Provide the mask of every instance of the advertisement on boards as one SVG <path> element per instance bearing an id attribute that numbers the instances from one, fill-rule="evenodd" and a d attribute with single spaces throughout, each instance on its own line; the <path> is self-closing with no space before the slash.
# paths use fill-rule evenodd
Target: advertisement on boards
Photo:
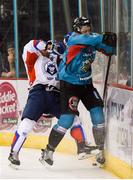
<path id="1" fill-rule="evenodd" d="M 18 107 L 18 97 L 17 93 L 12 84 L 7 82 L 4 82 L 0 84 L 0 130 L 9 129 L 13 128 L 12 127 L 17 125 L 18 121 L 19 114 Z"/>
<path id="2" fill-rule="evenodd" d="M 21 116 L 27 100 L 28 96 L 28 84 L 27 80 L 0 80 L 0 131 L 9 131 L 14 132 L 16 129 L 19 122 L 20 124 L 21 118 Z M 33 133 L 44 133 L 49 129 L 52 127 L 52 122 L 56 123 L 54 122 L 57 120 L 54 120 L 51 116 L 47 116 L 44 114 L 42 114 L 42 115 L 38 120 L 36 124 L 33 129 Z"/>
<path id="3" fill-rule="evenodd" d="M 133 142 L 133 91 L 111 87 L 110 87 L 108 91 L 107 104 L 106 112 L 107 128 L 107 137 L 106 141 L 107 149 L 111 154 L 126 162 L 130 165 L 133 165 L 132 158 L 131 158 L 133 154 L 132 150 Z"/>

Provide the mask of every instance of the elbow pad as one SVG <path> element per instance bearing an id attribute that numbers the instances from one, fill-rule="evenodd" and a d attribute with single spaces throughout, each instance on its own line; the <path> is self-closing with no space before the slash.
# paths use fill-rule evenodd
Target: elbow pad
<path id="1" fill-rule="evenodd" d="M 116 47 L 117 37 L 116 33 L 110 32 L 106 32 L 102 34 L 104 35 L 103 36 L 102 43 L 112 47 Z"/>

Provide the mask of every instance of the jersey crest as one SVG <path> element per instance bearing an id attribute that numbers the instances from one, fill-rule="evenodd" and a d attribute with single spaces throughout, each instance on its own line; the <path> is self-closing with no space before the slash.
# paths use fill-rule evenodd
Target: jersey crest
<path id="1" fill-rule="evenodd" d="M 56 63 L 52 62 L 48 62 L 45 66 L 45 70 L 48 74 L 53 75 L 57 73 L 57 67 Z"/>

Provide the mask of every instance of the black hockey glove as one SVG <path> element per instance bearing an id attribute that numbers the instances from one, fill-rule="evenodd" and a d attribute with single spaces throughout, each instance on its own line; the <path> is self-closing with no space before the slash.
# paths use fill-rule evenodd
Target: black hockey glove
<path id="1" fill-rule="evenodd" d="M 117 37 L 116 33 L 110 32 L 106 32 L 104 33 L 103 34 L 103 38 L 102 43 L 106 44 L 107 45 L 112 47 L 116 47 Z"/>

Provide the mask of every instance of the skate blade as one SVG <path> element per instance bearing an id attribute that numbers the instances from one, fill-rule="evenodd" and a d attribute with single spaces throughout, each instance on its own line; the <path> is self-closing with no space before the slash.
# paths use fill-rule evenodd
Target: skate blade
<path id="1" fill-rule="evenodd" d="M 91 150 L 91 154 L 92 154 L 96 156 L 99 152 L 99 150 L 97 149 L 93 150 Z"/>
<path id="2" fill-rule="evenodd" d="M 9 167 L 15 170 L 19 170 L 19 166 L 11 163 L 10 162 Z"/>
<path id="3" fill-rule="evenodd" d="M 41 158 L 39 158 L 39 162 L 44 166 L 46 165 L 46 162 Z"/>
<path id="4" fill-rule="evenodd" d="M 99 150 L 95 149 L 96 150 L 92 150 L 90 153 L 84 152 L 79 154 L 78 156 L 78 160 L 80 160 L 87 159 L 92 157 L 96 157 L 97 153 L 98 155 Z"/>
<path id="5" fill-rule="evenodd" d="M 80 153 L 78 156 L 78 160 L 82 160 L 90 158 L 96 155 L 92 154 Z"/>
<path id="6" fill-rule="evenodd" d="M 51 165 L 47 163 L 44 159 L 40 158 L 39 157 L 39 161 L 44 167 L 49 169 L 51 166 Z"/>

